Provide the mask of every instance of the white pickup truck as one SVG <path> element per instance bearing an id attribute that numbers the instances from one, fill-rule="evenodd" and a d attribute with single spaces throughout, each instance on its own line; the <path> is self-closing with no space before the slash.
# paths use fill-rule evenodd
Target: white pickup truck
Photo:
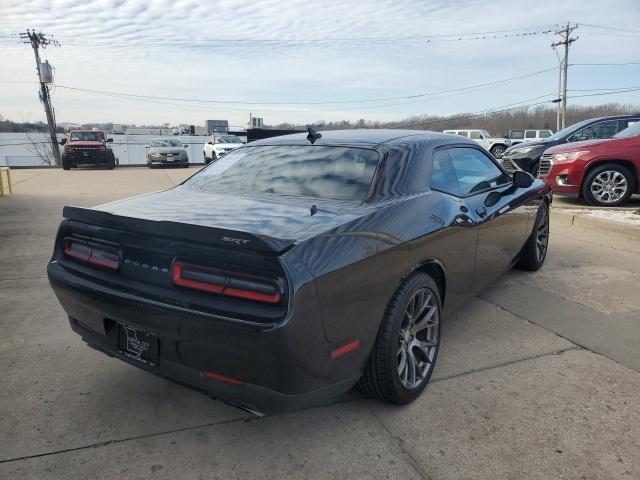
<path id="1" fill-rule="evenodd" d="M 212 136 L 211 140 L 204 144 L 203 152 L 205 164 L 207 164 L 218 159 L 218 158 L 235 149 L 244 145 L 241 139 L 235 135 L 222 134 L 224 135 L 216 135 Z"/>
<path id="2" fill-rule="evenodd" d="M 487 150 L 497 159 L 501 158 L 505 151 L 511 144 L 510 140 L 503 138 L 494 138 L 488 131 L 480 129 L 457 129 L 453 130 L 444 130 L 443 133 L 448 134 L 459 135 L 474 140 Z"/>

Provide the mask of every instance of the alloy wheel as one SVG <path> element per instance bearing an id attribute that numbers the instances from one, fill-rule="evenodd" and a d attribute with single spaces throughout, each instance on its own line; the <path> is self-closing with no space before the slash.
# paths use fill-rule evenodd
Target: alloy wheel
<path id="1" fill-rule="evenodd" d="M 628 188 L 628 183 L 626 178 L 621 172 L 613 170 L 605 170 L 596 176 L 591 183 L 590 190 L 595 199 L 604 204 L 610 204 L 618 202 L 626 195 Z"/>
<path id="2" fill-rule="evenodd" d="M 502 158 L 505 151 L 505 148 L 500 146 L 498 146 L 493 149 L 492 150 L 491 152 L 494 157 L 494 158 L 498 159 Z"/>
<path id="3" fill-rule="evenodd" d="M 421 385 L 424 380 L 429 377 L 430 371 L 433 367 L 438 349 L 440 314 L 436 297 L 429 288 L 422 288 L 414 293 L 405 310 L 399 334 L 397 358 L 398 366 L 398 374 L 401 385 L 408 390 L 412 390 Z"/>
<path id="4" fill-rule="evenodd" d="M 539 220 L 537 229 L 536 234 L 536 256 L 539 263 L 541 263 L 545 258 L 548 246 L 549 234 L 549 214 L 547 208 L 543 208 L 541 211 L 541 215 Z"/>

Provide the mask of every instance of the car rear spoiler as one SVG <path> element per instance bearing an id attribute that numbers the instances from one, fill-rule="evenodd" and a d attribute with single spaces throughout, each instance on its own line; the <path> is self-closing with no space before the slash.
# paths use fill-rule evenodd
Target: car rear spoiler
<path id="1" fill-rule="evenodd" d="M 276 238 L 260 234 L 206 226 L 167 221 L 159 221 L 116 215 L 100 210 L 70 206 L 64 206 L 63 215 L 66 219 L 93 225 L 160 237 L 173 238 L 211 246 L 219 246 L 227 248 L 234 248 L 280 255 L 294 244 L 296 240 Z"/>

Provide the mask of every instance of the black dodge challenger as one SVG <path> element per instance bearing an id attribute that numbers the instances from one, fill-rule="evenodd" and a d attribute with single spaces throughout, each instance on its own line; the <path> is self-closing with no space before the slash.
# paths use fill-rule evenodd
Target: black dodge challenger
<path id="1" fill-rule="evenodd" d="M 399 405 L 415 399 L 428 383 L 439 351 L 443 318 L 513 266 L 536 271 L 544 262 L 548 243 L 551 190 L 526 172 L 506 173 L 493 157 L 471 140 L 423 131 L 365 130 L 318 132 L 309 132 L 258 141 L 232 152 L 174 188 L 89 208 L 65 207 L 48 272 L 50 282 L 76 333 L 90 346 L 148 371 L 208 392 L 211 396 L 259 414 L 317 404 L 358 385 L 366 395 Z"/>

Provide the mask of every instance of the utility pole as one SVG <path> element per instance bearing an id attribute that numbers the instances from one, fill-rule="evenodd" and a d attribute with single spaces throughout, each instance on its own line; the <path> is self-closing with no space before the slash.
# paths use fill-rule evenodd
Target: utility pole
<path id="1" fill-rule="evenodd" d="M 34 51 L 35 58 L 38 76 L 40 84 L 40 91 L 39 95 L 40 99 L 44 105 L 50 135 L 52 151 L 56 165 L 61 165 L 61 158 L 58 141 L 56 135 L 55 117 L 51 103 L 49 91 L 48 81 L 44 81 L 42 73 L 42 66 L 39 51 L 39 47 L 45 48 L 49 45 L 60 46 L 57 41 L 48 39 L 41 33 L 34 30 L 27 30 L 26 33 L 20 33 L 20 37 L 24 43 L 31 44 Z"/>
<path id="2" fill-rule="evenodd" d="M 566 125 L 567 90 L 568 59 L 569 51 L 569 46 L 579 38 L 577 37 L 570 37 L 571 33 L 578 28 L 578 25 L 571 26 L 569 22 L 567 22 L 566 26 L 562 29 L 555 32 L 557 36 L 559 34 L 562 40 L 552 44 L 551 47 L 555 49 L 557 46 L 564 45 L 564 57 L 561 64 L 562 70 L 562 105 L 561 126 L 563 130 Z"/>

